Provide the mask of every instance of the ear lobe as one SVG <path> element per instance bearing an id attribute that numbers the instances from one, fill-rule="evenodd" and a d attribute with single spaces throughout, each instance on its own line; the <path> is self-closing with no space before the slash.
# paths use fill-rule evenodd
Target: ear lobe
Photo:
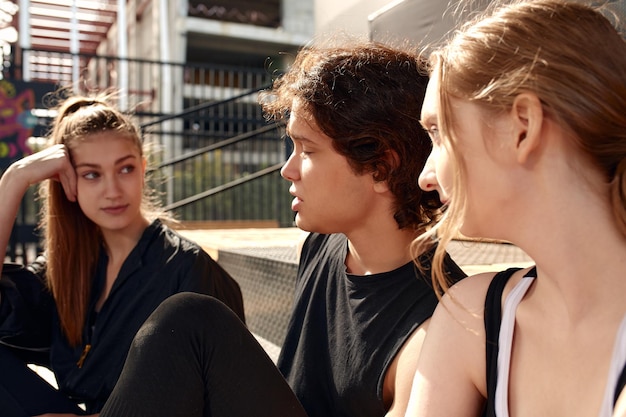
<path id="1" fill-rule="evenodd" d="M 526 163 L 533 152 L 541 144 L 541 135 L 543 120 L 543 108 L 539 99 L 535 94 L 529 93 L 521 93 L 515 99 L 512 108 L 513 123 L 514 133 L 517 138 L 516 146 L 517 160 L 520 164 Z"/>
<path id="2" fill-rule="evenodd" d="M 374 191 L 378 193 L 385 193 L 389 191 L 389 187 L 388 186 L 387 181 L 375 181 L 373 184 Z"/>

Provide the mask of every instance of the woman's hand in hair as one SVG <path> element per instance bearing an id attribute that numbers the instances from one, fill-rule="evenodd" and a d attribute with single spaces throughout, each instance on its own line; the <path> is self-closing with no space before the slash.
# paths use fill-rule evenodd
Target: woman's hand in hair
<path id="1" fill-rule="evenodd" d="M 24 188 L 24 192 L 29 186 L 40 182 L 47 179 L 55 180 L 60 182 L 64 190 L 67 197 L 70 201 L 76 201 L 76 174 L 71 162 L 68 149 L 64 145 L 56 144 L 46 149 L 26 157 L 12 164 L 7 173 L 11 172 L 12 178 L 16 181 L 21 182 Z"/>

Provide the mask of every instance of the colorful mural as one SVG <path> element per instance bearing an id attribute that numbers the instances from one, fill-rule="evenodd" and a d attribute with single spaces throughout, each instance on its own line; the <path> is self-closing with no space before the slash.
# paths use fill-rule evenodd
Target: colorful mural
<path id="1" fill-rule="evenodd" d="M 28 145 L 27 141 L 33 134 L 35 129 L 39 124 L 39 119 L 31 111 L 37 108 L 43 108 L 42 101 L 44 95 L 55 90 L 55 85 L 46 83 L 33 83 L 3 79 L 0 82 L 0 169 L 4 168 L 14 161 L 33 152 Z"/>

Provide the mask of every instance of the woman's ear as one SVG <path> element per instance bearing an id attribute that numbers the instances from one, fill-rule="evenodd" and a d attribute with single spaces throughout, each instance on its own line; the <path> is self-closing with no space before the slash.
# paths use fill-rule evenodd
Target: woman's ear
<path id="1" fill-rule="evenodd" d="M 514 100 L 511 111 L 514 127 L 514 133 L 517 138 L 516 146 L 517 160 L 521 164 L 527 163 L 532 153 L 538 148 L 541 143 L 541 136 L 543 121 L 543 108 L 539 99 L 535 94 L 529 93 L 521 93 Z"/>

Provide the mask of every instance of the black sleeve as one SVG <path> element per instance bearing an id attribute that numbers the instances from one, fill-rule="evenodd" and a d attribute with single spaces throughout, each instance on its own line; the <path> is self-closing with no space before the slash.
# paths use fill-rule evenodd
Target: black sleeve
<path id="1" fill-rule="evenodd" d="M 45 284 L 45 262 L 44 258 L 39 258 L 32 266 L 26 267 L 22 265 L 5 262 L 0 280 L 0 341 L 6 345 L 36 350 L 49 348 L 51 336 L 51 320 L 54 307 L 53 299 Z"/>
<path id="2" fill-rule="evenodd" d="M 211 263 L 209 265 L 215 286 L 214 290 L 215 292 L 214 296 L 225 304 L 245 323 L 245 317 L 242 293 L 239 285 L 218 263 L 211 259 Z"/>
<path id="3" fill-rule="evenodd" d="M 208 294 L 216 298 L 226 304 L 245 324 L 245 318 L 243 298 L 239 284 L 212 258 L 205 252 L 200 249 L 189 276 L 194 277 L 195 284 L 206 288 L 193 288 L 187 289 L 190 291 Z M 201 278 L 199 283 L 196 278 Z"/>

